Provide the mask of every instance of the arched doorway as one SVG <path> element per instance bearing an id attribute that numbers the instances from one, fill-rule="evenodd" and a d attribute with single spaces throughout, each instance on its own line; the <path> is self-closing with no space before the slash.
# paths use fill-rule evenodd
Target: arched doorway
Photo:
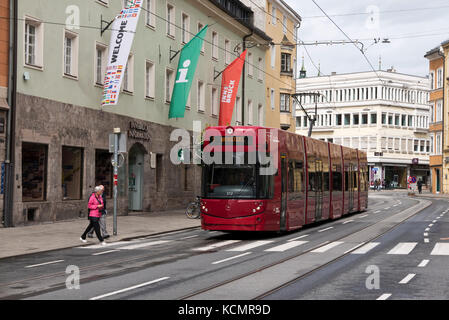
<path id="1" fill-rule="evenodd" d="M 135 144 L 129 151 L 128 181 L 128 191 L 129 211 L 142 211 L 143 191 L 143 186 L 144 164 L 144 155 L 146 152 L 143 146 L 139 144 Z"/>

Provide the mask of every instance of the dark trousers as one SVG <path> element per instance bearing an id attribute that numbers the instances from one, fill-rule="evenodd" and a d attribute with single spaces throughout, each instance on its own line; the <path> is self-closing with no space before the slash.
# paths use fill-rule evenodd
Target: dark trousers
<path id="1" fill-rule="evenodd" d="M 104 240 L 101 234 L 99 220 L 101 218 L 95 217 L 89 217 L 89 220 L 90 222 L 84 233 L 83 233 L 81 237 L 82 239 L 86 239 L 86 236 L 89 231 L 93 228 L 94 229 L 98 239 L 99 239 L 100 242 L 103 242 Z"/>

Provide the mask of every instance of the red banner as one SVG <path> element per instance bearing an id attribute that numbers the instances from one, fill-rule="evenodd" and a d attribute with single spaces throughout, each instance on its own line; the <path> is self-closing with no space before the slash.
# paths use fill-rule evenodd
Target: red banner
<path id="1" fill-rule="evenodd" d="M 246 50 L 237 58 L 223 71 L 222 76 L 222 81 L 220 101 L 219 126 L 226 126 L 231 124 L 232 116 L 239 84 L 247 50 Z"/>

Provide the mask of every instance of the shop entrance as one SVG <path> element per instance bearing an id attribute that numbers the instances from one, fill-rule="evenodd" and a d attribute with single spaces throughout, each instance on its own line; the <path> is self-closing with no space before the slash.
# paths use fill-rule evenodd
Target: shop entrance
<path id="1" fill-rule="evenodd" d="M 400 167 L 386 166 L 385 169 L 385 187 L 388 188 L 407 188 L 407 167 Z"/>
<path id="2" fill-rule="evenodd" d="M 128 192 L 129 210 L 134 211 L 142 211 L 142 205 L 143 177 L 144 161 L 144 152 L 143 147 L 136 144 L 131 149 L 129 153 L 129 161 L 128 184 Z"/>

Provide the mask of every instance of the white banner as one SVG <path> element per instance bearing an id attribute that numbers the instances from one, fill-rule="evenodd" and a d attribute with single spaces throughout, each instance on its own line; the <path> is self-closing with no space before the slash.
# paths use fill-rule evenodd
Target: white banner
<path id="1" fill-rule="evenodd" d="M 117 104 L 123 77 L 136 30 L 143 0 L 128 0 L 128 6 L 120 12 L 113 23 L 108 57 L 108 61 L 104 84 L 104 92 L 102 106 L 115 105 Z"/>

